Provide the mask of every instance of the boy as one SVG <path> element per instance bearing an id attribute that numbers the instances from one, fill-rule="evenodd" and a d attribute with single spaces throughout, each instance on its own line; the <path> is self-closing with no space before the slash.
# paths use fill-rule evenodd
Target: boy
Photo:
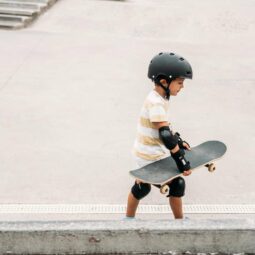
<path id="1" fill-rule="evenodd" d="M 171 153 L 171 155 L 175 161 L 179 170 L 186 176 L 191 175 L 190 164 L 186 159 L 184 150 L 190 150 L 189 144 L 181 139 L 179 133 L 173 133 L 170 129 L 168 121 L 168 112 L 170 96 L 176 96 L 183 87 L 184 79 L 192 79 L 192 68 L 188 61 L 182 57 L 174 53 L 163 52 L 157 55 L 151 60 L 148 72 L 148 76 L 155 84 L 154 90 L 151 91 L 144 102 L 140 115 L 140 119 L 138 124 L 137 135 L 134 146 L 134 154 L 137 165 L 137 167 L 141 167 L 166 157 Z M 174 215 L 175 219 L 183 219 L 182 202 L 182 196 L 184 196 L 185 186 L 184 178 L 180 177 L 175 179 L 169 184 L 170 190 L 168 196 L 170 206 Z M 134 217 L 140 200 L 146 196 L 151 191 L 151 185 L 137 180 L 129 193 L 128 199 L 126 216 L 131 218 Z"/>

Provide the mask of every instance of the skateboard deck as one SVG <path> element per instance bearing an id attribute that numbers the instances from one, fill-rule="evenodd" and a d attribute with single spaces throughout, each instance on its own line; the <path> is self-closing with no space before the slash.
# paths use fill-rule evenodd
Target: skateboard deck
<path id="1" fill-rule="evenodd" d="M 143 182 L 153 184 L 160 185 L 162 186 L 168 183 L 175 178 L 182 175 L 182 174 L 177 167 L 175 162 L 173 158 L 170 156 L 152 163 L 138 169 L 133 170 L 129 172 L 131 176 Z M 207 169 L 211 172 L 215 170 L 215 166 L 212 162 L 222 157 L 225 153 L 227 149 L 226 145 L 219 141 L 207 141 L 199 145 L 191 148 L 191 151 L 185 151 L 185 158 L 189 161 L 191 166 L 191 170 L 194 170 L 200 167 L 205 166 L 209 168 Z"/>

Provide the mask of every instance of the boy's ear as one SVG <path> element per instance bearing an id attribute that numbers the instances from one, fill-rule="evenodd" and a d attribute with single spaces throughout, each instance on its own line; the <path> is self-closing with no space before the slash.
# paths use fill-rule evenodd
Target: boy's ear
<path id="1" fill-rule="evenodd" d="M 160 82 L 162 85 L 167 86 L 168 85 L 166 80 L 165 79 L 161 79 Z"/>

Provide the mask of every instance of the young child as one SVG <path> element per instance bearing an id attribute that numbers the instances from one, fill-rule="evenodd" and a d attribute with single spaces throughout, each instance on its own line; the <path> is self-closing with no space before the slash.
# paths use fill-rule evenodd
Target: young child
<path id="1" fill-rule="evenodd" d="M 173 133 L 169 126 L 168 117 L 169 100 L 171 96 L 177 96 L 180 91 L 183 87 L 184 79 L 192 79 L 192 68 L 188 61 L 182 57 L 174 53 L 164 52 L 157 55 L 151 60 L 148 72 L 148 76 L 155 84 L 154 89 L 150 92 L 145 101 L 141 110 L 137 131 L 137 135 L 133 149 L 137 167 L 141 167 L 166 157 L 171 153 L 171 155 L 175 161 L 180 171 L 186 176 L 191 175 L 190 164 L 186 159 L 184 150 L 190 150 L 189 144 L 181 139 L 179 133 Z M 169 184 L 170 190 L 168 196 L 170 206 L 174 215 L 175 219 L 183 219 L 182 200 L 185 190 L 185 183 L 184 178 L 180 177 L 175 179 Z M 146 196 L 151 191 L 151 185 L 140 181 L 136 180 L 129 194 L 128 199 L 126 217 L 134 217 L 140 200 Z"/>

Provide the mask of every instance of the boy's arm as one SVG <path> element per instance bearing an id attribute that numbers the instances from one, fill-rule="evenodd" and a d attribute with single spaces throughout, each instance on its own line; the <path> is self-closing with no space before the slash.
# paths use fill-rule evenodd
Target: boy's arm
<path id="1" fill-rule="evenodd" d="M 182 149 L 191 150 L 189 145 L 188 142 L 184 141 L 180 138 L 180 134 L 176 132 L 175 134 L 177 134 L 179 138 L 180 143 L 179 142 L 178 144 L 178 148 L 177 146 L 172 150 L 170 150 L 171 153 L 175 153 L 176 152 L 180 149 L 180 145 L 181 143 L 181 147 Z M 169 123 L 167 122 L 153 122 L 154 127 L 158 129 L 158 131 L 161 127 L 168 126 L 169 126 Z"/>
<path id="2" fill-rule="evenodd" d="M 178 142 L 176 142 L 176 145 L 171 148 L 170 151 L 172 156 L 175 160 L 179 169 L 184 169 L 183 173 L 187 176 L 187 175 L 191 174 L 189 162 L 188 161 L 187 162 L 184 156 L 185 154 L 186 153 L 182 152 L 184 150 L 180 150 L 180 148 L 178 144 Z M 166 122 L 153 122 L 154 127 L 158 129 L 159 130 L 164 127 L 168 127 L 169 129 L 169 123 L 165 121 Z M 187 149 L 191 149 L 190 148 L 188 144 L 184 142 L 183 145 L 183 147 L 186 147 Z M 186 161 L 186 165 L 180 165 L 183 163 L 180 161 L 184 159 L 184 161 Z M 181 159 L 181 160 L 178 159 L 182 158 Z M 170 129 L 169 131 L 171 132 Z M 166 147 L 168 147 L 167 145 Z"/>
<path id="3" fill-rule="evenodd" d="M 160 128 L 165 126 L 168 127 L 169 125 L 169 123 L 165 121 L 166 122 L 153 122 L 154 127 L 159 130 Z M 179 151 L 180 147 L 179 149 L 178 143 L 172 150 L 169 151 L 172 153 L 177 153 L 175 152 Z"/>

